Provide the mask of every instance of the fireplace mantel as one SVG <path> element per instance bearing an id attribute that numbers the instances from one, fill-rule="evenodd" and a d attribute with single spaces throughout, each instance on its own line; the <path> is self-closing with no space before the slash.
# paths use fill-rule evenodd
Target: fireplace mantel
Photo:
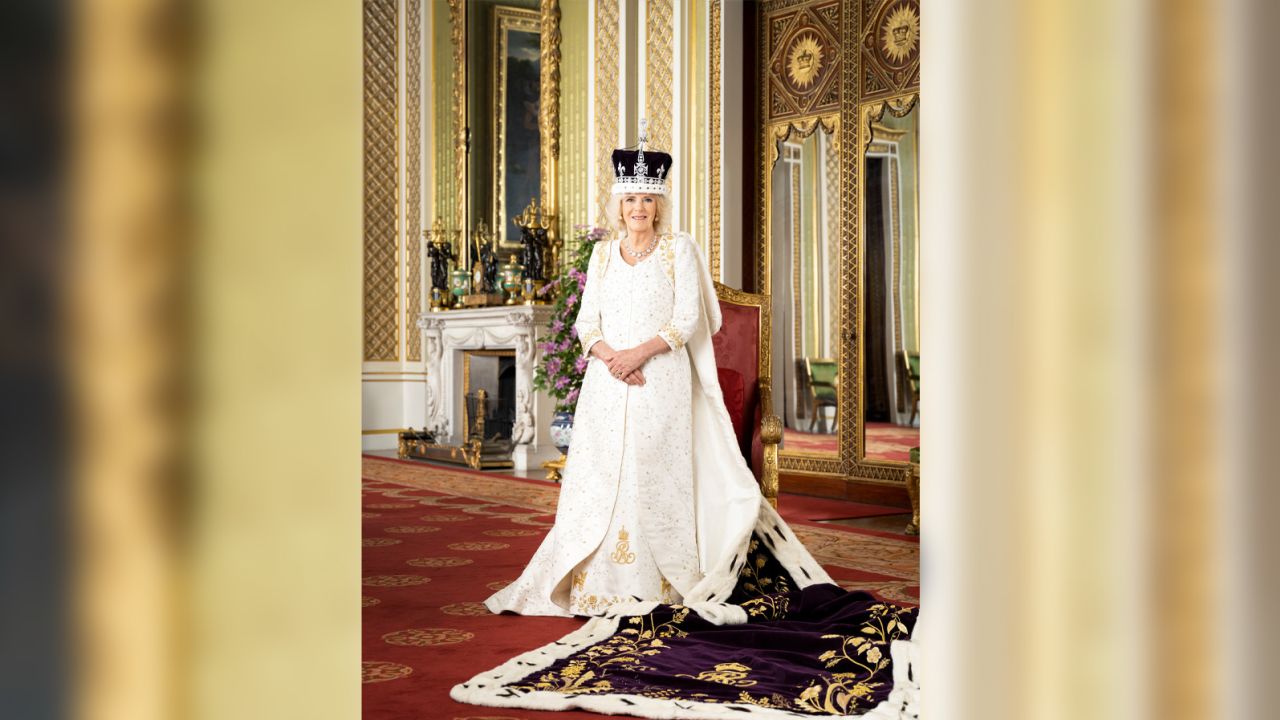
<path id="1" fill-rule="evenodd" d="M 554 401 L 546 394 L 535 391 L 532 386 L 538 345 L 547 333 L 553 308 L 546 305 L 514 305 L 420 313 L 418 322 L 424 337 L 426 369 L 426 427 L 441 441 L 456 445 L 463 441 L 461 380 L 463 351 L 479 349 L 514 349 L 516 365 L 516 419 L 513 431 L 513 463 L 516 470 L 538 469 L 543 461 L 560 457 L 550 438 L 550 424 L 554 410 Z"/>

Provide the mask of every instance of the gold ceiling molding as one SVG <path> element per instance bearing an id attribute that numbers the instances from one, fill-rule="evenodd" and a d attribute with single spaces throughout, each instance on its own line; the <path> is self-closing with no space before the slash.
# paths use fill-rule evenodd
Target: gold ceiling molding
<path id="1" fill-rule="evenodd" d="M 648 122 L 648 139 L 651 147 L 672 153 L 673 103 L 673 33 L 672 0 L 648 0 L 645 5 L 646 15 L 645 112 Z"/>
<path id="2" fill-rule="evenodd" d="M 399 346 L 398 297 L 398 58 L 397 47 L 398 16 L 396 0 L 367 0 L 364 4 L 364 228 L 364 309 L 363 354 L 366 361 L 393 361 L 398 359 Z"/>
<path id="3" fill-rule="evenodd" d="M 421 261 L 421 204 L 422 188 L 421 165 L 422 115 L 421 91 L 422 73 L 422 0 L 408 0 L 406 8 L 406 108 L 407 112 L 405 234 L 407 286 L 404 320 L 407 360 L 422 361 L 421 332 L 417 325 L 417 313 L 421 311 L 422 294 Z"/>
<path id="4" fill-rule="evenodd" d="M 721 107 L 722 41 L 721 34 L 722 0 L 710 0 L 709 15 L 710 46 L 709 51 L 709 99 L 710 103 L 708 184 L 709 190 L 709 226 L 710 268 L 713 279 L 721 281 L 721 146 L 722 142 Z"/>
<path id="5" fill-rule="evenodd" d="M 608 227 L 608 219 L 601 214 L 609 198 L 613 177 L 608 160 L 618 141 L 619 75 L 619 0 L 596 0 L 595 51 L 595 117 L 597 125 L 595 155 L 590 161 L 598 168 L 596 196 L 597 200 L 593 213 L 597 216 L 597 224 Z"/>

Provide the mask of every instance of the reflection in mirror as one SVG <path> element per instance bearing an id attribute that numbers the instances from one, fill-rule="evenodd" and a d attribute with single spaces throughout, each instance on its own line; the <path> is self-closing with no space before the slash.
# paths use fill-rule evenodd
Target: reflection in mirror
<path id="1" fill-rule="evenodd" d="M 911 449 L 919 446 L 920 337 L 919 332 L 918 139 L 918 103 L 900 118 L 889 109 L 871 123 L 864 169 L 864 210 L 862 300 L 863 305 L 861 398 L 864 426 L 864 458 L 871 460 L 907 463 Z"/>
<path id="2" fill-rule="evenodd" d="M 807 137 L 795 129 L 777 143 L 777 159 L 770 175 L 770 222 L 774 308 L 774 398 L 780 398 L 784 425 L 782 449 L 791 454 L 837 454 L 839 449 L 837 400 L 839 379 L 838 315 L 840 279 L 839 252 L 839 157 L 833 132 L 819 123 Z"/>

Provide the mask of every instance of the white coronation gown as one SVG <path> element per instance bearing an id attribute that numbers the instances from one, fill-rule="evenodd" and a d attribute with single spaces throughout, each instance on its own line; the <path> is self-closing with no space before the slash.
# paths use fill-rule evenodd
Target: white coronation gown
<path id="1" fill-rule="evenodd" d="M 724 602 L 734 587 L 753 529 L 801 586 L 830 580 L 759 493 L 758 487 L 739 450 L 719 389 L 710 337 L 720 324 L 718 302 L 698 246 L 685 234 L 661 236 L 653 254 L 631 266 L 621 258 L 620 238 L 599 241 L 592 255 L 575 330 L 589 361 L 576 409 L 555 523 L 520 578 L 486 600 L 488 609 L 532 615 L 599 615 L 621 602 Z M 641 344 L 657 334 L 672 348 L 644 364 L 645 385 L 633 387 L 612 376 L 604 362 L 588 354 L 600 339 L 619 351 Z"/>

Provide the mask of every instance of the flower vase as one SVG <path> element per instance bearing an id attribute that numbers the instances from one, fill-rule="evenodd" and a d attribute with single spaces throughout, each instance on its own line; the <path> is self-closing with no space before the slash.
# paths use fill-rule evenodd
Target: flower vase
<path id="1" fill-rule="evenodd" d="M 552 441 L 558 450 L 563 454 L 567 455 L 569 445 L 572 433 L 573 417 L 573 413 L 561 410 L 556 412 L 553 416 L 550 427 L 550 436 Z"/>

